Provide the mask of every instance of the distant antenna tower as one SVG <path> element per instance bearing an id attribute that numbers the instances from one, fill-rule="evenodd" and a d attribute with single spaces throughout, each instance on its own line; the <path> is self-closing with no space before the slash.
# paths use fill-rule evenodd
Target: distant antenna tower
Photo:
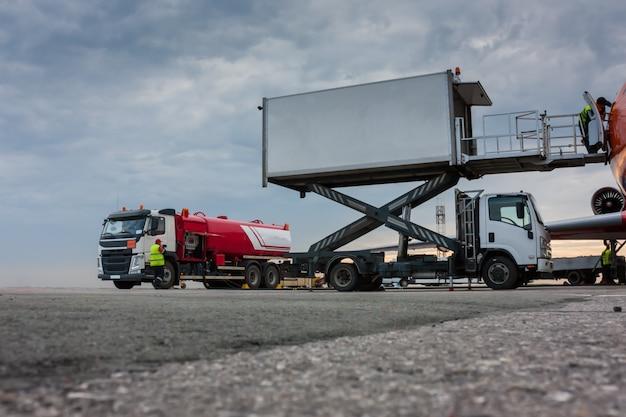
<path id="1" fill-rule="evenodd" d="M 436 230 L 438 234 L 445 235 L 446 233 L 446 223 L 445 206 L 442 199 L 438 197 L 436 208 Z M 437 257 L 440 258 L 444 257 L 444 253 L 438 247 L 437 252 Z"/>

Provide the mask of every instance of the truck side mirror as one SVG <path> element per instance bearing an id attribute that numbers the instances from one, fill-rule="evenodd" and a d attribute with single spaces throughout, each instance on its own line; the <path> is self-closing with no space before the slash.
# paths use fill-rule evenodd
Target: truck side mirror
<path id="1" fill-rule="evenodd" d="M 524 217 L 524 203 L 522 202 L 517 202 L 516 205 L 516 214 L 518 219 L 523 219 Z"/>

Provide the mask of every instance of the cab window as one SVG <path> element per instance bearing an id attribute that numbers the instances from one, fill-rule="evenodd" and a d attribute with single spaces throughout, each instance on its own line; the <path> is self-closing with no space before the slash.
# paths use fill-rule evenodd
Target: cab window
<path id="1" fill-rule="evenodd" d="M 490 198 L 488 203 L 489 209 L 489 216 L 490 220 L 501 222 L 529 230 L 531 229 L 531 218 L 530 213 L 526 199 L 520 196 L 500 196 Z"/>
<path id="2" fill-rule="evenodd" d="M 165 218 L 163 217 L 152 217 L 151 220 L 150 235 L 154 235 L 153 236 L 165 234 Z"/>

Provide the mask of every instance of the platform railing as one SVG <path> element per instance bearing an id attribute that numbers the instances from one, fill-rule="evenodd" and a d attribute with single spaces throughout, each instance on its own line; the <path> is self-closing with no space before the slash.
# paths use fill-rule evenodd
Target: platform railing
<path id="1" fill-rule="evenodd" d="M 534 110 L 493 114 L 483 116 L 482 125 L 484 135 L 461 139 L 462 143 L 463 155 L 466 159 L 481 159 L 502 156 L 513 153 L 539 153 L 543 151 L 540 116 L 538 111 Z M 490 132 L 498 129 L 497 133 Z"/>
<path id="2" fill-rule="evenodd" d="M 466 162 L 470 160 L 517 156 L 536 155 L 546 159 L 559 158 L 577 157 L 587 154 L 582 138 L 579 126 L 578 114 L 571 114 L 549 115 L 535 111 L 516 112 L 487 115 L 483 116 L 483 131 L 486 135 L 467 138 L 461 138 L 463 158 Z M 503 126 L 509 131 L 490 135 L 487 121 L 500 119 L 496 124 L 501 130 Z"/>
<path id="3" fill-rule="evenodd" d="M 582 141 L 582 135 L 580 131 L 579 124 L 578 114 L 564 114 L 560 115 L 548 115 L 544 116 L 543 121 L 545 128 L 546 141 L 549 145 L 549 156 L 563 156 L 583 154 L 587 153 L 586 149 Z"/>

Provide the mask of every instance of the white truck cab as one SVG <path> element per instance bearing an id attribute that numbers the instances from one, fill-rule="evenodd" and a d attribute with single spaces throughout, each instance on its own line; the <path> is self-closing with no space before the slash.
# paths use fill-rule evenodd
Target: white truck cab
<path id="1" fill-rule="evenodd" d="M 478 200 L 478 238 L 476 256 L 476 263 L 479 267 L 479 272 L 485 284 L 494 289 L 509 289 L 520 285 L 532 279 L 551 275 L 552 269 L 550 238 L 549 234 L 544 225 L 536 204 L 531 194 L 522 192 L 506 194 L 482 194 Z"/>
<path id="2" fill-rule="evenodd" d="M 153 277 L 148 267 L 149 263 L 150 246 L 159 238 L 166 247 L 166 252 L 176 253 L 175 214 L 174 209 L 154 210 L 141 209 L 137 210 L 123 210 L 111 214 L 104 220 L 102 233 L 99 240 L 97 261 L 98 269 L 98 279 L 112 281 L 118 289 L 129 289 L 144 282 L 153 282 Z"/>

